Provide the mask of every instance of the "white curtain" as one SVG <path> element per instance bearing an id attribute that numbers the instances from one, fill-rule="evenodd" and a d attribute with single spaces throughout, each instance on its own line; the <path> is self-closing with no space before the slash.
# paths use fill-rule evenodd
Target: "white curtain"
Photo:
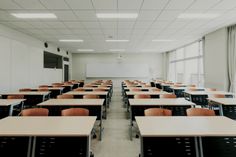
<path id="1" fill-rule="evenodd" d="M 236 66 L 235 68 L 236 64 L 236 25 L 234 25 L 229 27 L 228 26 L 228 31 L 227 48 L 227 57 L 228 69 L 227 67 L 228 73 L 228 79 L 229 77 L 228 83 L 229 87 L 228 85 L 228 91 L 231 92 L 235 92 L 235 82 Z"/>

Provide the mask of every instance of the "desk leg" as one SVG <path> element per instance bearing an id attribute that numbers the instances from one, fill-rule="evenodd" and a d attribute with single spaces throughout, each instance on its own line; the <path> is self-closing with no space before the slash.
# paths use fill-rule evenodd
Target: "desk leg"
<path id="1" fill-rule="evenodd" d="M 221 103 L 219 106 L 219 112 L 221 116 L 224 116 L 223 111 L 223 107 Z"/>
<path id="2" fill-rule="evenodd" d="M 31 137 L 32 139 L 32 148 L 31 157 L 35 157 L 36 147 L 36 136 Z"/>
<path id="3" fill-rule="evenodd" d="M 88 157 L 90 157 L 90 144 L 91 136 L 88 136 L 87 139 L 87 154 L 86 152 L 87 156 Z"/>
<path id="4" fill-rule="evenodd" d="M 31 157 L 31 148 L 32 138 L 34 137 L 29 137 L 28 149 L 27 153 L 27 157 Z"/>
<path id="5" fill-rule="evenodd" d="M 133 124 L 132 117 L 132 107 L 130 105 L 130 139 L 132 142 L 132 128 Z"/>
<path id="6" fill-rule="evenodd" d="M 102 108 L 101 106 L 101 114 L 100 118 L 101 116 L 100 123 L 100 132 L 99 139 L 101 142 L 102 138 L 102 133 L 103 129 L 102 122 L 102 114 L 103 116 L 102 111 L 103 113 Z"/>
<path id="7" fill-rule="evenodd" d="M 199 145 L 200 157 L 204 157 L 203 150 L 202 142 L 202 138 L 200 136 L 199 138 Z"/>
<path id="8" fill-rule="evenodd" d="M 12 116 L 13 114 L 13 106 L 15 105 L 10 105 L 9 112 L 9 116 Z"/>
<path id="9" fill-rule="evenodd" d="M 141 152 L 140 157 L 144 157 L 144 153 L 143 142 L 143 137 L 140 137 L 141 150 L 140 154 Z"/>
<path id="10" fill-rule="evenodd" d="M 194 137 L 195 148 L 196 152 L 196 157 L 199 157 L 199 153 L 198 144 L 198 137 Z"/>

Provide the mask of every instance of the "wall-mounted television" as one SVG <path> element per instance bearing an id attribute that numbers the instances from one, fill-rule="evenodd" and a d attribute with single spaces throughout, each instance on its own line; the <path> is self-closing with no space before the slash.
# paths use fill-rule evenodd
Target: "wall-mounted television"
<path id="1" fill-rule="evenodd" d="M 62 69 L 62 56 L 58 55 L 45 51 L 44 52 L 44 68 L 51 68 Z"/>

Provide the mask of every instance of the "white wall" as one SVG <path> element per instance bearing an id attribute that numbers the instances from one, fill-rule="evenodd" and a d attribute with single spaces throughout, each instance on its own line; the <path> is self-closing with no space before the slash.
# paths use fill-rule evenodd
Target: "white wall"
<path id="1" fill-rule="evenodd" d="M 50 43 L 48 48 L 44 48 L 44 42 L 32 37 L 22 33 L 6 27 L 0 24 L 0 85 L 0 92 L 2 93 L 4 92 L 15 91 L 21 88 L 31 87 L 35 87 L 41 84 L 50 84 L 53 82 L 61 82 L 63 79 L 63 69 L 47 69 L 43 68 L 43 50 L 47 51 L 61 55 L 65 56 L 70 57 L 70 55 L 66 55 L 65 51 L 61 50 L 61 52 L 57 52 L 57 48 Z"/>
<path id="2" fill-rule="evenodd" d="M 152 78 L 157 78 L 155 77 L 162 78 L 163 76 L 163 62 L 162 64 L 163 57 L 162 59 L 163 54 L 159 54 L 149 53 L 143 54 L 139 53 L 135 54 L 129 53 L 125 54 L 124 52 L 122 55 L 122 61 L 120 64 L 124 63 L 125 64 L 129 63 L 138 64 L 138 63 L 143 64 L 148 64 L 149 66 L 149 77 L 143 78 L 86 78 L 86 64 L 91 63 L 117 63 L 118 54 L 114 53 L 111 54 L 107 53 L 93 54 L 95 53 L 88 54 L 82 53 L 78 54 L 73 52 L 72 57 L 73 58 L 72 63 L 73 68 L 72 71 L 72 78 L 75 79 L 83 79 L 89 81 L 96 79 L 112 79 L 114 82 L 116 86 L 120 86 L 120 81 L 124 80 L 125 79 L 133 79 L 131 80 L 137 79 L 141 80 L 148 81 Z"/>
<path id="3" fill-rule="evenodd" d="M 204 62 L 205 82 L 205 87 L 213 87 L 222 90 L 227 90 L 227 55 L 227 28 L 223 28 L 211 33 L 210 33 L 205 36 Z"/>

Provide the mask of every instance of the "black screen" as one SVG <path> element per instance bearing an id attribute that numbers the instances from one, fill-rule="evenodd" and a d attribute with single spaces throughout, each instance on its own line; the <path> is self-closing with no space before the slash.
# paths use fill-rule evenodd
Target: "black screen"
<path id="1" fill-rule="evenodd" d="M 44 68 L 51 68 L 62 69 L 62 56 L 58 55 L 48 52 L 44 51 Z"/>

